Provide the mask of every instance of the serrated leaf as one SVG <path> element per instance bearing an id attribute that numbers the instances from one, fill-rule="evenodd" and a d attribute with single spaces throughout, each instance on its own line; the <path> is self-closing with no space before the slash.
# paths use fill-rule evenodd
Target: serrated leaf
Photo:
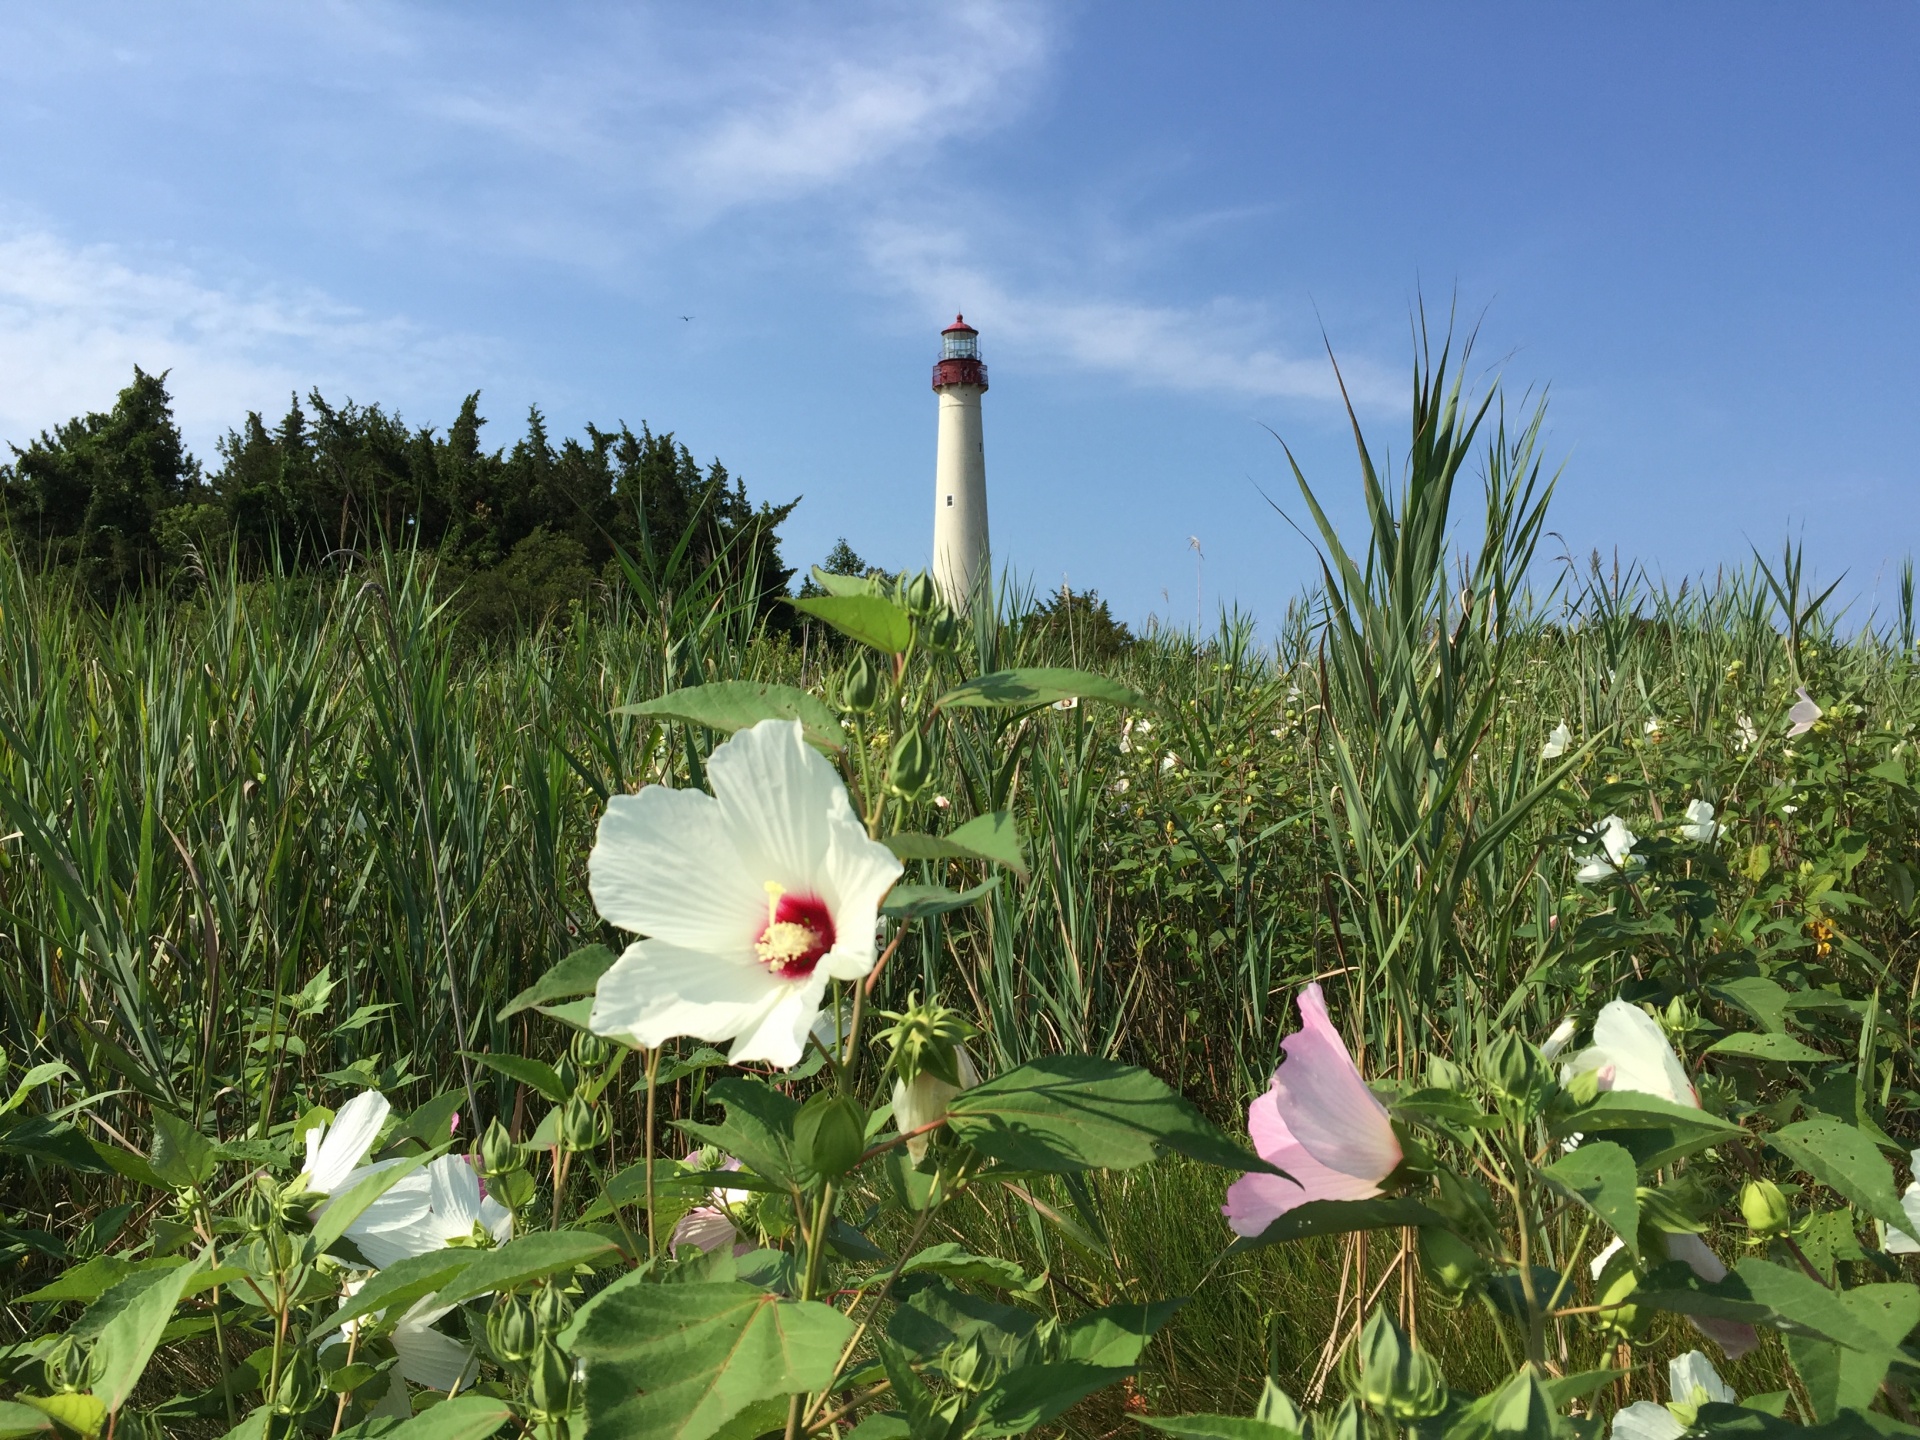
<path id="1" fill-rule="evenodd" d="M 585 1408 L 591 1434 L 660 1436 L 664 1440 L 706 1440 L 745 1408 L 767 1399 L 825 1387 L 854 1328 L 845 1314 L 819 1302 L 787 1300 L 743 1283 L 665 1285 L 625 1282 L 601 1295 L 574 1338 L 574 1352 L 587 1362 Z"/>
<path id="2" fill-rule="evenodd" d="M 99 1398 L 89 1393 L 73 1392 L 48 1396 L 22 1395 L 17 1397 L 23 1404 L 50 1417 L 64 1427 L 84 1437 L 92 1437 L 99 1434 L 106 1422 L 107 1408 Z"/>
<path id="3" fill-rule="evenodd" d="M 1663 1098 L 1632 1091 L 1619 1090 L 1600 1093 L 1589 1105 L 1556 1117 L 1553 1128 L 1556 1139 L 1575 1133 L 1636 1129 L 1691 1131 L 1715 1139 L 1734 1139 L 1747 1133 L 1739 1126 L 1696 1107 L 1678 1104 Z"/>
<path id="4" fill-rule="evenodd" d="M 999 883 L 999 877 L 995 876 L 982 884 L 963 891 L 955 891 L 936 885 L 896 884 L 889 892 L 880 909 L 881 914 L 904 921 L 914 921 L 970 907 L 988 895 Z"/>
<path id="5" fill-rule="evenodd" d="M 999 671 L 972 679 L 945 693 L 936 703 L 936 708 L 1025 708 L 1074 698 L 1132 705 L 1141 704 L 1141 697 L 1129 688 L 1105 677 L 1070 668 L 1034 667 Z"/>
<path id="6" fill-rule="evenodd" d="M 514 1415 L 512 1408 L 503 1401 L 490 1396 L 463 1395 L 444 1400 L 383 1434 L 383 1440 L 481 1440 L 493 1434 Z"/>
<path id="7" fill-rule="evenodd" d="M 184 1119 L 163 1109 L 155 1108 L 153 1112 L 154 1132 L 150 1163 L 155 1174 L 173 1188 L 184 1190 L 204 1182 L 214 1171 L 216 1160 L 211 1142 Z"/>
<path id="8" fill-rule="evenodd" d="M 782 1184 L 791 1182 L 796 1168 L 792 1152 L 794 1119 L 799 1109 L 799 1102 L 757 1081 L 729 1075 L 709 1086 L 706 1095 L 725 1107 L 726 1119 L 718 1126 L 686 1121 L 676 1122 L 678 1127 L 734 1156 L 763 1178 Z"/>
<path id="9" fill-rule="evenodd" d="M 997 811 L 975 818 L 942 837 L 912 833 L 901 833 L 886 838 L 885 843 L 900 859 L 939 859 L 950 858 L 979 859 L 1006 866 L 1024 877 L 1028 872 L 1017 825 L 1008 811 Z"/>
<path id="10" fill-rule="evenodd" d="M 1735 1056 L 1790 1063 L 1816 1063 L 1832 1061 L 1834 1057 L 1814 1049 L 1785 1033 L 1764 1033 L 1738 1032 L 1724 1037 L 1707 1048 L 1706 1054 Z"/>
<path id="11" fill-rule="evenodd" d="M 407 1257 L 379 1270 L 326 1321 L 327 1328 L 336 1329 L 355 1319 L 380 1311 L 388 1311 L 396 1318 L 414 1303 L 447 1284 L 486 1252 L 474 1248 L 450 1248 Z"/>
<path id="12" fill-rule="evenodd" d="M 557 1104 L 563 1104 L 569 1097 L 554 1068 L 536 1059 L 507 1053 L 474 1052 L 461 1052 L 468 1058 L 528 1086 Z"/>
<path id="13" fill-rule="evenodd" d="M 69 1333 L 92 1339 L 96 1379 L 92 1392 L 110 1412 L 117 1411 L 133 1391 L 156 1348 L 189 1279 L 199 1267 L 198 1263 L 135 1273 L 117 1282 L 85 1311 Z"/>
<path id="14" fill-rule="evenodd" d="M 570 1274 L 577 1266 L 612 1257 L 618 1249 L 614 1242 L 599 1234 L 582 1230 L 534 1231 L 496 1249 L 478 1251 L 478 1257 L 438 1291 L 438 1304 L 453 1304 L 488 1292 L 506 1291 L 555 1274 Z"/>
<path id="15" fill-rule="evenodd" d="M 1018 1264 L 1006 1259 L 974 1255 L 955 1242 L 942 1242 L 920 1252 L 907 1260 L 901 1267 L 902 1276 L 922 1273 L 937 1274 L 949 1279 L 971 1282 L 999 1288 L 1031 1293 L 1045 1286 L 1045 1276 L 1030 1279 Z"/>
<path id="16" fill-rule="evenodd" d="M 1873 1141 L 1858 1128 L 1824 1116 L 1799 1121 L 1765 1137 L 1767 1142 L 1801 1169 L 1873 1217 L 1896 1229 L 1904 1228 L 1912 1223 L 1901 1206 L 1890 1165 Z"/>
<path id="17" fill-rule="evenodd" d="M 789 602 L 795 609 L 818 618 L 836 630 L 885 654 L 901 654 L 909 648 L 913 634 L 913 622 L 908 612 L 893 602 L 875 593 L 804 598 Z"/>
<path id="18" fill-rule="evenodd" d="M 617 958 L 607 946 L 596 944 L 575 950 L 552 966 L 533 984 L 511 999 L 496 1015 L 502 1020 L 531 1007 L 593 993 L 600 977 L 611 967 Z"/>
<path id="19" fill-rule="evenodd" d="M 804 690 L 782 684 L 746 681 L 720 681 L 676 690 L 657 698 L 617 707 L 613 713 L 687 722 L 730 734 L 770 719 L 800 722 L 806 739 L 818 748 L 841 750 L 846 738 L 835 712 L 821 699 Z"/>
<path id="20" fill-rule="evenodd" d="M 1871 1354 L 1886 1348 L 1878 1318 L 1855 1314 L 1842 1296 L 1801 1271 L 1753 1256 L 1739 1260 L 1731 1274 L 1716 1282 L 1703 1281 L 1683 1263 L 1669 1262 L 1655 1268 L 1632 1296 L 1635 1304 L 1808 1335 Z M 1890 1287 L 1913 1296 L 1912 1304 L 1920 1307 L 1920 1293 L 1911 1284 Z"/>
<path id="21" fill-rule="evenodd" d="M 1144 1070 L 1089 1056 L 1067 1055 L 1032 1061 L 956 1096 L 949 1105 L 948 1127 L 958 1138 L 999 1162 L 1017 1169 L 1056 1172 L 1128 1168 L 1149 1162 L 1168 1149 L 1204 1163 L 1241 1171 L 1276 1173 L 1268 1163 L 1237 1145 L 1166 1084 Z"/>
<path id="22" fill-rule="evenodd" d="M 1136 1365 L 1148 1342 L 1188 1302 L 1185 1297 L 1146 1303 L 1129 1303 L 1104 1307 L 1078 1317 L 1060 1333 L 1058 1357 L 1098 1366 L 1129 1368 Z"/>
<path id="23" fill-rule="evenodd" d="M 1619 1144 L 1591 1139 L 1540 1172 L 1559 1191 L 1578 1202 L 1610 1228 L 1638 1262 L 1639 1208 L 1637 1198 L 1637 1167 L 1631 1154 Z"/>
<path id="24" fill-rule="evenodd" d="M 1406 1198 L 1381 1197 L 1351 1201 L 1323 1200 L 1305 1202 L 1280 1215 L 1259 1235 L 1236 1239 L 1231 1249 L 1245 1250 L 1307 1237 L 1413 1226 L 1446 1225 L 1444 1217 L 1418 1201 Z"/>
<path id="25" fill-rule="evenodd" d="M 1104 1367 L 1081 1362 L 1068 1361 L 1018 1366 L 998 1379 L 980 1396 L 979 1420 L 971 1433 L 981 1438 L 1026 1435 L 1087 1397 L 1133 1373 L 1131 1367 Z"/>

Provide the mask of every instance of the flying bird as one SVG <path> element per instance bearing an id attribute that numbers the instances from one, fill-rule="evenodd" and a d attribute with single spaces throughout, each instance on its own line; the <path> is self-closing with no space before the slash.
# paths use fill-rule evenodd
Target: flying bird
<path id="1" fill-rule="evenodd" d="M 690 315 L 683 315 L 679 318 L 686 322 L 690 322 L 694 317 Z"/>

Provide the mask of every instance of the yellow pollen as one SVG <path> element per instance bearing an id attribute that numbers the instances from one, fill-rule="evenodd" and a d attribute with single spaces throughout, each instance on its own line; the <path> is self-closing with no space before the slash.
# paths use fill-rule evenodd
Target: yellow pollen
<path id="1" fill-rule="evenodd" d="M 817 938 L 812 928 L 806 924 L 790 921 L 771 923 L 755 946 L 757 955 L 765 962 L 776 965 L 785 964 L 800 959 L 816 942 Z"/>

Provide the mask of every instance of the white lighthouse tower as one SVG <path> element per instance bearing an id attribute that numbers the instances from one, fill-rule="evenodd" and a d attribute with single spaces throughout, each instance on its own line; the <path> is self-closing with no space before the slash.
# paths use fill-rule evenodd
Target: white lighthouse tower
<path id="1" fill-rule="evenodd" d="M 942 332 L 942 355 L 933 367 L 932 386 L 938 397 L 935 514 L 933 532 L 933 576 L 944 599 L 954 611 L 961 611 L 989 579 L 989 537 L 980 397 L 988 390 L 987 366 L 979 359 L 978 332 L 959 317 Z"/>

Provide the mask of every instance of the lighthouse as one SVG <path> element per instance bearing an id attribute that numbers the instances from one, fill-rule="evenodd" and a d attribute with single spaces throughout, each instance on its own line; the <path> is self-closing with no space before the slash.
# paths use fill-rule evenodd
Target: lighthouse
<path id="1" fill-rule="evenodd" d="M 978 355 L 978 332 L 957 315 L 954 323 L 943 330 L 941 354 L 933 367 L 932 387 L 938 398 L 938 413 L 933 540 L 933 576 L 944 599 L 953 610 L 961 612 L 990 579 L 989 537 L 980 398 L 988 388 L 987 368 Z"/>

